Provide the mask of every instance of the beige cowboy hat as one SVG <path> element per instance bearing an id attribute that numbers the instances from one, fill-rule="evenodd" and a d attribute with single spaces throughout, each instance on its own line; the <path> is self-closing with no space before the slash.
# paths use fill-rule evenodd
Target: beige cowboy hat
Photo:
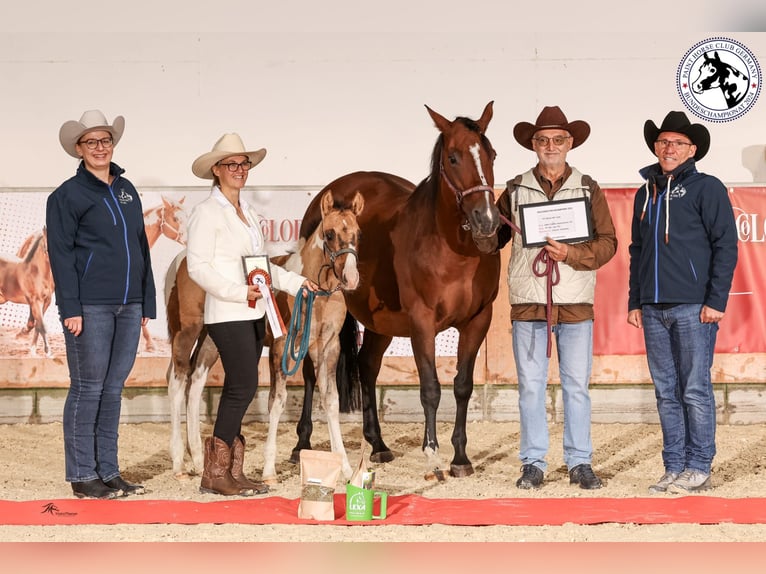
<path id="1" fill-rule="evenodd" d="M 76 150 L 76 144 L 84 134 L 93 131 L 101 130 L 109 132 L 112 136 L 113 142 L 113 146 L 117 144 L 121 138 L 124 131 L 125 121 L 123 116 L 117 116 L 111 126 L 103 113 L 99 110 L 89 110 L 83 113 L 79 121 L 71 120 L 64 123 L 61 127 L 59 133 L 59 140 L 64 150 L 71 156 L 79 159 L 80 157 Z"/>
<path id="2" fill-rule="evenodd" d="M 572 148 L 575 148 L 582 144 L 588 137 L 590 133 L 590 125 L 584 121 L 580 120 L 568 122 L 566 117 L 562 111 L 558 106 L 545 106 L 534 124 L 526 122 L 520 122 L 515 125 L 513 132 L 515 138 L 519 144 L 528 149 L 532 150 L 532 138 L 536 132 L 545 129 L 561 129 L 569 132 L 573 139 Z"/>
<path id="3" fill-rule="evenodd" d="M 247 151 L 239 135 L 235 133 L 227 133 L 220 137 L 213 147 L 211 151 L 203 154 L 193 161 L 192 172 L 198 177 L 205 179 L 214 179 L 214 175 L 212 171 L 212 167 L 224 158 L 237 155 L 243 155 L 247 156 L 253 167 L 262 161 L 266 154 L 266 149 L 262 148 L 254 151 Z"/>

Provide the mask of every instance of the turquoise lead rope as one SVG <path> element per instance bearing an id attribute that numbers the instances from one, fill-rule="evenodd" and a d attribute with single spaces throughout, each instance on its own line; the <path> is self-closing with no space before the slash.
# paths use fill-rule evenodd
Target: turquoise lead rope
<path id="1" fill-rule="evenodd" d="M 327 291 L 312 292 L 302 286 L 296 296 L 284 347 L 281 364 L 283 373 L 288 376 L 295 374 L 301 362 L 305 357 L 308 351 L 310 340 L 310 326 L 314 300 L 317 295 L 328 296 L 333 292 Z M 302 329 L 303 334 L 296 350 L 295 341 L 298 333 Z M 288 363 L 291 358 L 295 362 L 292 369 L 288 368 Z"/>

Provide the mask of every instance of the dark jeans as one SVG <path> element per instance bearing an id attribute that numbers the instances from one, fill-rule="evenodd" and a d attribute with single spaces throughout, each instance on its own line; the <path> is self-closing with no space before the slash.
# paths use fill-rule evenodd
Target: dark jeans
<path id="1" fill-rule="evenodd" d="M 125 381 L 134 365 L 141 330 L 142 308 L 140 304 L 122 305 L 83 305 L 83 330 L 77 338 L 64 328 L 70 387 L 64 406 L 63 425 L 65 456 L 65 479 L 70 482 L 82 482 L 100 478 L 106 482 L 120 474 L 117 454 L 118 432 L 121 408 L 121 395 Z"/>
<path id="2" fill-rule="evenodd" d="M 240 434 L 242 421 L 249 406 L 255 396 L 258 385 L 258 364 L 262 352 L 265 333 L 265 319 L 254 321 L 241 321 L 207 324 L 208 331 L 220 354 L 225 376 L 217 413 L 213 434 L 231 446 L 234 438 Z"/>

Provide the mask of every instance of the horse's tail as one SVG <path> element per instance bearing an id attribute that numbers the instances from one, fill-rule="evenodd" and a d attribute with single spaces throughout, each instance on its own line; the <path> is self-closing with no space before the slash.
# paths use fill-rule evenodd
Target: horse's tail
<path id="1" fill-rule="evenodd" d="M 355 319 L 347 312 L 344 324 L 339 334 L 340 352 L 336 370 L 336 382 L 339 398 L 339 411 L 345 413 L 360 411 L 362 406 L 361 393 L 361 384 L 359 375 L 358 354 L 358 325 Z"/>

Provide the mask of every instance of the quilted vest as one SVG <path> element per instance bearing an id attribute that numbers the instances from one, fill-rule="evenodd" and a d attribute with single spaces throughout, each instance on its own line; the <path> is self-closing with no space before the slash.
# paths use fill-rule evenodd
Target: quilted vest
<path id="1" fill-rule="evenodd" d="M 520 234 L 514 233 L 508 277 L 510 304 L 545 304 L 547 297 L 546 277 L 536 277 L 532 271 L 534 261 L 542 247 L 523 248 Z M 559 305 L 580 303 L 593 304 L 596 278 L 596 271 L 577 271 L 562 261 L 558 263 L 560 281 L 553 288 L 553 303 Z M 519 222 L 519 205 L 549 201 L 545 193 L 540 186 L 531 170 L 522 175 L 521 182 L 512 189 L 511 200 L 513 220 Z M 590 196 L 590 188 L 583 184 L 583 175 L 572 167 L 572 173 L 555 195 L 555 200 L 573 199 Z"/>

